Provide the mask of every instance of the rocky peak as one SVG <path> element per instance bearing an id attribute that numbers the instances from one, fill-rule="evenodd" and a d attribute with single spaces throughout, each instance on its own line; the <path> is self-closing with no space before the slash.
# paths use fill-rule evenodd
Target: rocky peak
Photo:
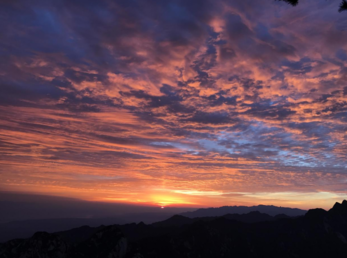
<path id="1" fill-rule="evenodd" d="M 339 213 L 337 214 L 347 213 L 347 201 L 345 200 L 343 200 L 342 203 L 336 202 L 333 207 L 333 208 L 329 210 L 329 213 L 336 213 L 334 214 Z"/>

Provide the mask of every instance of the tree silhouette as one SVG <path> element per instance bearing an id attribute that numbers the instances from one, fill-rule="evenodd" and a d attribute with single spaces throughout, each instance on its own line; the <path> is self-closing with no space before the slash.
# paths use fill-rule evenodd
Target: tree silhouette
<path id="1" fill-rule="evenodd" d="M 339 12 L 346 11 L 347 9 L 347 0 L 342 0 L 342 2 L 340 4 L 339 8 Z M 296 6 L 299 2 L 299 0 L 280 0 L 278 1 L 283 1 L 292 5 L 292 6 Z"/>
<path id="2" fill-rule="evenodd" d="M 347 1 L 346 0 L 342 0 L 341 4 L 340 5 L 339 12 L 341 12 L 347 10 Z"/>
<path id="3" fill-rule="evenodd" d="M 298 0 L 283 0 L 283 1 L 288 3 L 294 6 L 296 6 L 298 4 Z"/>

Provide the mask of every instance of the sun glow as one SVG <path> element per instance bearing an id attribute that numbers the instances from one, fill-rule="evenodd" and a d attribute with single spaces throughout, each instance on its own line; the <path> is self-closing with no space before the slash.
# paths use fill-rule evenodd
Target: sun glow
<path id="1" fill-rule="evenodd" d="M 158 205 L 162 208 L 166 207 L 167 206 L 176 206 L 190 204 L 194 204 L 194 203 L 187 200 L 179 197 L 166 194 L 162 194 L 158 195 L 152 195 L 151 200 L 152 198 L 152 202 Z"/>

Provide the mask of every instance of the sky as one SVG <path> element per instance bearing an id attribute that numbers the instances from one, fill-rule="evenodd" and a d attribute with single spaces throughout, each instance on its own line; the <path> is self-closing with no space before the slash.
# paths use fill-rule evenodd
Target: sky
<path id="1" fill-rule="evenodd" d="M 302 0 L 295 7 L 282 1 L 262 0 L 164 0 L 100 0 L 5 0 L 0 3 L 0 174 L 0 190 L 4 192 L 75 198 L 86 201 L 119 203 L 169 207 L 213 207 L 229 205 L 246 205 L 269 204 L 299 208 L 328 207 L 347 196 L 347 12 L 338 12 L 339 0 Z"/>

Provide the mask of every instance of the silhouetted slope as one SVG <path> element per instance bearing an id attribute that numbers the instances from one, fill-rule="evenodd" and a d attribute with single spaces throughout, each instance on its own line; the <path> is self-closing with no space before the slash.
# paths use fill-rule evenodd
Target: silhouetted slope
<path id="1" fill-rule="evenodd" d="M 284 218 L 292 218 L 283 214 L 282 214 L 274 216 L 274 217 L 264 213 L 261 213 L 257 211 L 253 211 L 246 214 L 226 214 L 221 217 L 223 217 L 230 220 L 234 220 L 246 223 L 254 223 L 258 222 L 271 221 Z M 205 222 L 214 220 L 215 219 L 219 217 L 206 217 L 188 218 L 181 215 L 175 215 L 170 218 L 166 220 L 158 222 L 151 224 L 152 226 L 157 227 L 180 227 L 186 225 L 193 224 L 194 222 L 201 221 L 205 221 Z"/>
<path id="2" fill-rule="evenodd" d="M 322 213 L 321 210 L 312 210 L 306 216 L 294 219 L 284 219 L 268 222 L 264 222 L 252 224 L 246 224 L 231 220 L 221 217 L 210 222 L 199 221 L 189 226 L 183 231 L 178 234 L 166 238 L 160 237 L 149 239 L 143 239 L 140 243 L 140 249 L 144 250 L 145 257 L 238 257 L 347 257 L 347 245 L 345 239 L 347 234 L 342 234 L 343 229 L 346 230 L 346 226 L 341 227 L 347 218 L 340 213 L 333 214 L 329 212 Z M 341 218 L 340 224 L 333 225 L 337 217 Z"/>
<path id="3" fill-rule="evenodd" d="M 60 237 L 56 235 L 43 232 L 37 232 L 30 238 L 26 240 L 13 240 L 6 243 L 0 246 L 0 257 L 16 257 L 21 258 L 38 257 L 43 258 L 48 257 L 53 258 L 64 257 L 68 257 L 68 244 Z"/>
<path id="4" fill-rule="evenodd" d="M 225 218 L 230 220 L 234 220 L 246 223 L 252 223 L 268 221 L 272 221 L 276 219 L 276 218 L 264 213 L 260 213 L 259 211 L 253 211 L 246 214 L 227 214 L 223 216 Z"/>
<path id="5" fill-rule="evenodd" d="M 103 228 L 104 228 L 104 226 L 100 226 L 96 228 L 87 226 L 81 226 L 83 227 L 75 228 L 70 230 L 58 232 L 54 233 L 54 234 L 59 236 L 68 243 L 71 244 L 77 244 L 82 242 L 88 239 L 95 233 Z"/>
<path id="6" fill-rule="evenodd" d="M 80 257 L 124 257 L 127 251 L 128 245 L 128 241 L 118 226 L 114 225 L 115 226 L 108 226 L 102 228 L 94 234 L 86 241 L 84 241 L 71 249 L 69 253 L 69 257 L 79 258 Z"/>
<path id="7" fill-rule="evenodd" d="M 152 226 L 157 227 L 179 227 L 185 225 L 191 224 L 195 222 L 195 220 L 190 218 L 185 217 L 181 215 L 175 215 L 170 218 L 166 220 L 159 222 L 153 223 Z"/>
<path id="8" fill-rule="evenodd" d="M 195 258 L 242 257 L 257 258 L 261 257 L 272 258 L 278 257 L 291 258 L 311 257 L 320 258 L 334 257 L 338 258 L 347 257 L 347 202 L 343 200 L 341 204 L 337 203 L 328 211 L 321 209 L 313 209 L 308 211 L 305 216 L 294 218 L 278 218 L 257 212 L 253 212 L 242 215 L 232 214 L 216 218 L 203 218 L 191 219 L 180 216 L 175 216 L 165 221 L 151 225 L 147 225 L 143 223 L 103 227 L 96 229 L 82 227 L 74 230 L 52 234 L 41 232 L 26 240 L 12 240 L 0 246 L 0 258 L 31 257 L 58 257 L 65 258 L 86 257 L 153 258 Z M 234 217 L 247 219 L 248 223 L 236 221 Z M 69 243 L 65 240 L 69 234 L 74 236 Z M 86 235 L 85 241 L 81 238 L 83 231 Z M 92 234 L 88 238 L 87 234 Z"/>

